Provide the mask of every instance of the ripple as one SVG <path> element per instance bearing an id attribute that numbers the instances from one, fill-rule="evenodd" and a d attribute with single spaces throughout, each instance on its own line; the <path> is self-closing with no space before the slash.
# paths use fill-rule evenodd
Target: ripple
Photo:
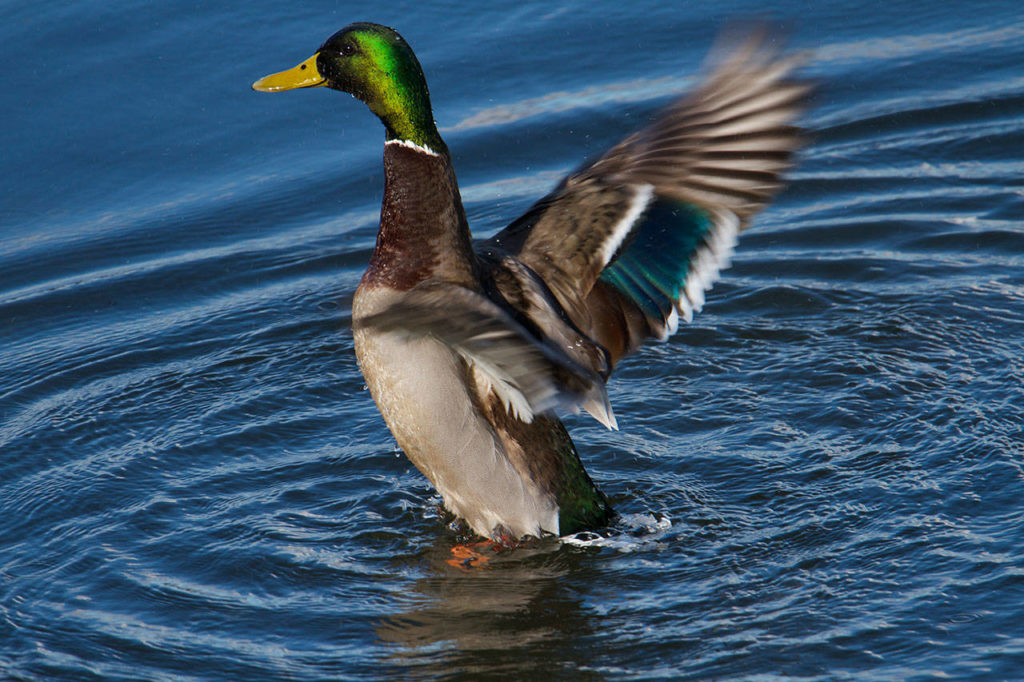
<path id="1" fill-rule="evenodd" d="M 269 7 L 195 12 L 187 18 L 137 8 L 115 14 L 87 5 L 18 14 L 8 31 L 16 81 L 0 262 L 0 667 L 14 679 L 344 679 L 488 677 L 743 679 L 1017 678 L 1024 656 L 1019 607 L 1024 588 L 1020 511 L 1024 480 L 1024 239 L 1019 174 L 1022 137 L 1021 21 L 985 6 L 970 16 L 935 5 L 906 16 L 887 6 L 866 17 L 826 7 L 795 9 L 816 27 L 793 38 L 816 48 L 808 73 L 824 85 L 807 123 L 817 131 L 786 191 L 743 236 L 735 260 L 693 324 L 621 363 L 609 386 L 622 430 L 608 433 L 583 415 L 567 418 L 582 458 L 621 516 L 607 529 L 495 554 L 483 569 L 449 565 L 460 538 L 428 483 L 398 451 L 369 396 L 352 354 L 351 297 L 373 245 L 381 190 L 379 132 L 369 116 L 314 90 L 267 102 L 254 118 L 246 62 L 222 27 L 241 27 L 262 51 L 284 54 L 314 24 L 315 8 L 299 11 L 268 33 Z M 410 28 L 437 98 L 455 91 L 450 140 L 473 225 L 480 236 L 507 223 L 587 155 L 602 151 L 690 81 L 679 62 L 709 40 L 707 16 L 642 5 L 577 7 L 537 19 L 535 8 L 416 9 Z M 483 42 L 432 39 L 440 11 L 453 32 L 469 20 Z M 463 81 L 487 67 L 490 95 Z M 93 77 L 111 63 L 121 63 L 118 78 Z M 60 43 L 62 64 L 38 48 Z M 481 64 L 481 43 L 503 63 Z"/>

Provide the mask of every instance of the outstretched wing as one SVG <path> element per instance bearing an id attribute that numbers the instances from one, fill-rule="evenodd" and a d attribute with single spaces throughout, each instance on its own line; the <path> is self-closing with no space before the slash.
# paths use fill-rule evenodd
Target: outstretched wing
<path id="1" fill-rule="evenodd" d="M 670 105 L 654 123 L 622 141 L 592 164 L 567 177 L 556 189 L 483 246 L 487 252 L 513 255 L 544 282 L 577 327 L 608 351 L 611 364 L 649 338 L 665 338 L 677 328 L 679 316 L 689 321 L 704 302 L 704 293 L 727 265 L 739 233 L 782 186 L 782 177 L 803 137 L 794 123 L 809 96 L 810 85 L 790 77 L 798 60 L 781 57 L 767 46 L 763 33 L 750 39 L 714 68 L 697 90 Z"/>

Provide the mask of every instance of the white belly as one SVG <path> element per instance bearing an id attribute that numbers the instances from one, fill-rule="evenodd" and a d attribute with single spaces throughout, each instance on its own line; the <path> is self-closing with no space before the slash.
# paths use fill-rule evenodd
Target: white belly
<path id="1" fill-rule="evenodd" d="M 466 520 L 475 532 L 489 538 L 497 526 L 502 525 L 515 536 L 540 535 L 542 531 L 558 534 L 558 509 L 554 500 L 520 475 L 511 464 L 492 428 L 477 412 L 466 381 L 467 371 L 463 360 L 447 346 L 430 338 L 408 340 L 394 334 L 369 333 L 358 328 L 354 333 L 356 356 L 372 395 L 398 444 L 413 463 L 434 485 L 451 511 Z M 382 288 L 357 291 L 353 304 L 353 321 L 357 320 L 385 307 L 399 293 Z"/>

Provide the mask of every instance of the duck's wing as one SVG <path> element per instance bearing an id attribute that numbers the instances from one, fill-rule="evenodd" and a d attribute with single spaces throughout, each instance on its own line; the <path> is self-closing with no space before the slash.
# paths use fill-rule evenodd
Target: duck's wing
<path id="1" fill-rule="evenodd" d="M 559 409 L 573 412 L 582 407 L 607 427 L 616 428 L 602 375 L 598 369 L 604 361 L 603 355 L 589 355 L 577 349 L 588 342 L 557 316 L 552 306 L 535 310 L 533 319 L 527 319 L 481 293 L 450 283 L 427 281 L 402 294 L 401 298 L 379 313 L 354 321 L 356 326 L 378 333 L 396 334 L 411 339 L 433 337 L 455 350 L 499 398 L 510 413 L 526 422 L 532 421 L 533 415 Z M 545 295 L 540 290 L 519 291 L 525 300 Z M 528 281 L 513 286 L 531 289 Z"/>
<path id="2" fill-rule="evenodd" d="M 704 293 L 727 265 L 738 235 L 783 185 L 781 174 L 790 167 L 793 153 L 801 144 L 802 131 L 793 124 L 804 107 L 812 86 L 790 76 L 801 59 L 780 57 L 760 34 L 749 39 L 713 68 L 697 89 L 670 105 L 654 123 L 622 141 L 593 163 L 572 174 L 512 224 L 482 245 L 483 253 L 512 256 L 542 280 L 578 329 L 608 352 L 610 365 L 649 338 L 663 339 L 676 330 L 680 316 L 689 321 L 704 303 Z"/>

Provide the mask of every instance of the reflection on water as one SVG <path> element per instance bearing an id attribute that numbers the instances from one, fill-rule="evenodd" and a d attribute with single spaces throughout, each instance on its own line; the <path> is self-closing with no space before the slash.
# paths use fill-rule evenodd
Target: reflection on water
<path id="1" fill-rule="evenodd" d="M 466 674 L 507 671 L 545 671 L 555 675 L 564 665 L 567 652 L 549 645 L 553 642 L 572 643 L 599 628 L 599 615 L 584 605 L 579 594 L 565 578 L 570 575 L 581 578 L 594 570 L 592 559 L 586 553 L 566 547 L 553 539 L 511 553 L 493 554 L 485 565 L 467 569 L 452 567 L 447 562 L 452 556 L 450 544 L 437 544 L 424 558 L 426 575 L 411 582 L 407 607 L 400 613 L 384 617 L 376 628 L 378 638 L 389 647 L 389 661 L 399 666 L 412 666 L 424 674 L 444 674 L 458 671 Z"/>
<path id="2" fill-rule="evenodd" d="M 601 637 L 607 610 L 596 605 L 586 586 L 591 580 L 602 581 L 602 552 L 628 554 L 667 549 L 676 540 L 667 534 L 673 524 L 661 515 L 627 514 L 617 517 L 611 527 L 598 533 L 587 532 L 559 540 L 547 538 L 506 553 L 477 548 L 485 560 L 469 568 L 452 565 L 453 543 L 439 542 L 422 550 L 419 576 L 403 599 L 403 611 L 383 618 L 374 630 L 381 642 L 387 646 L 389 663 L 427 675 L 446 674 L 454 670 L 469 674 L 507 670 L 552 675 L 586 672 L 587 679 L 599 679 L 605 666 L 587 655 L 591 636 Z M 577 661 L 567 667 L 566 660 Z"/>

